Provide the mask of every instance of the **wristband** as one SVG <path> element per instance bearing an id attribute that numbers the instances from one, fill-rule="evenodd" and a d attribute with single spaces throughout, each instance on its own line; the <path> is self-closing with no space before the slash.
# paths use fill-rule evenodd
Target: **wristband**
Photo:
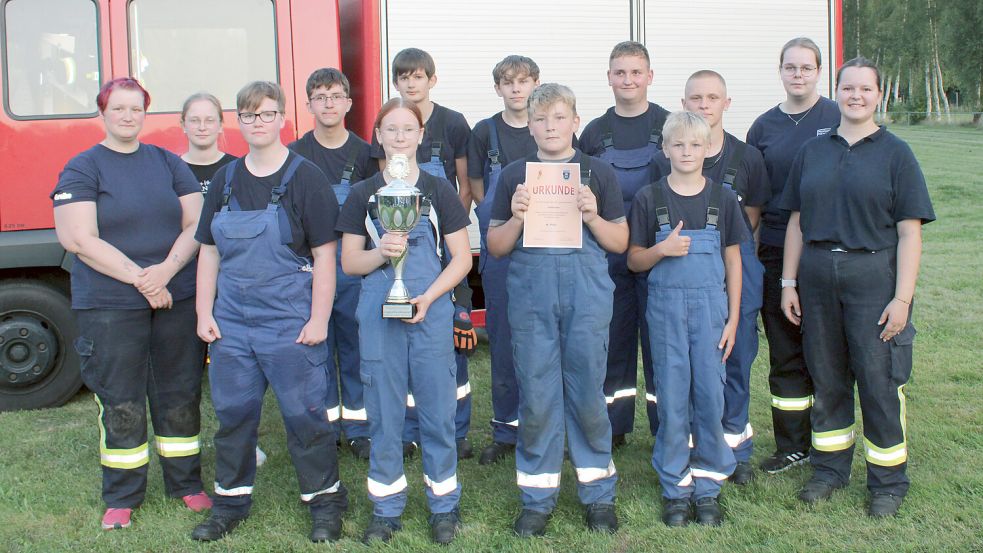
<path id="1" fill-rule="evenodd" d="M 797 287 L 797 279 L 790 279 L 780 278 L 780 284 L 781 288 L 785 288 L 790 287 L 794 288 Z"/>
<path id="2" fill-rule="evenodd" d="M 906 301 L 896 296 L 895 295 L 894 299 L 905 304 L 910 306 L 911 304 L 911 302 L 910 301 Z"/>

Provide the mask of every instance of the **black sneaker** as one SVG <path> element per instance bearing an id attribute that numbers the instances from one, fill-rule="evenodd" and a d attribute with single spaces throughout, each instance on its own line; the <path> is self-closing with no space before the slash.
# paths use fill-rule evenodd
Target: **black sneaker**
<path id="1" fill-rule="evenodd" d="M 319 513 L 312 516 L 312 527 L 310 535 L 310 540 L 316 543 L 339 540 L 341 536 L 342 524 L 341 517 L 337 514 Z"/>
<path id="2" fill-rule="evenodd" d="M 456 536 L 460 523 L 459 511 L 456 509 L 452 511 L 444 513 L 436 513 L 431 515 L 429 521 L 432 539 L 439 544 L 448 544 L 452 542 Z"/>
<path id="3" fill-rule="evenodd" d="M 520 537 L 524 537 L 543 536 L 549 516 L 548 514 L 526 509 L 523 509 L 514 524 L 514 531 Z"/>
<path id="4" fill-rule="evenodd" d="M 800 491 L 798 496 L 800 500 L 806 503 L 812 504 L 829 499 L 832 495 L 834 490 L 843 486 L 837 485 L 830 482 L 812 477 L 803 487 Z"/>
<path id="5" fill-rule="evenodd" d="M 874 518 L 891 517 L 896 516 L 899 509 L 903 501 L 903 497 L 884 492 L 872 492 L 868 510 L 868 515 Z"/>
<path id="6" fill-rule="evenodd" d="M 413 458 L 418 448 L 417 442 L 403 442 L 403 456 L 404 460 L 408 460 Z"/>
<path id="7" fill-rule="evenodd" d="M 473 448 L 470 442 L 467 437 L 456 440 L 457 456 L 458 460 L 469 459 L 473 457 Z"/>
<path id="8" fill-rule="evenodd" d="M 674 527 L 681 527 L 687 525 L 692 519 L 692 514 L 691 503 L 689 499 L 663 499 L 663 507 L 662 520 L 667 526 Z"/>
<path id="9" fill-rule="evenodd" d="M 696 500 L 695 505 L 695 517 L 698 524 L 710 526 L 720 526 L 722 523 L 722 514 L 718 498 L 716 497 L 704 497 Z"/>
<path id="10" fill-rule="evenodd" d="M 776 451 L 774 454 L 760 463 L 760 468 L 770 474 L 777 474 L 785 471 L 795 466 L 803 464 L 810 460 L 808 451 L 792 452 L 784 452 Z"/>
<path id="11" fill-rule="evenodd" d="M 593 503 L 587 506 L 586 515 L 587 528 L 591 531 L 609 533 L 615 533 L 618 528 L 618 522 L 614 504 Z"/>
<path id="12" fill-rule="evenodd" d="M 512 454 L 515 449 L 515 444 L 494 441 L 493 443 L 483 449 L 479 458 L 479 465 L 488 465 L 493 463 Z"/>
<path id="13" fill-rule="evenodd" d="M 363 535 L 363 543 L 368 544 L 373 540 L 380 540 L 384 543 L 388 543 L 391 539 L 394 533 L 402 529 L 399 517 L 382 517 L 374 515 L 373 516 Z"/>
<path id="14" fill-rule="evenodd" d="M 745 485 L 751 482 L 754 478 L 754 473 L 752 465 L 748 462 L 738 462 L 733 473 L 728 479 L 731 482 L 738 485 Z"/>
<path id="15" fill-rule="evenodd" d="M 612 451 L 621 448 L 627 444 L 626 435 L 624 434 L 612 435 L 611 447 Z"/>
<path id="16" fill-rule="evenodd" d="M 246 517 L 244 516 L 239 517 L 225 513 L 217 513 L 213 512 L 208 519 L 197 526 L 193 531 L 191 535 L 192 539 L 199 541 L 215 541 L 224 537 L 235 529 Z"/>
<path id="17" fill-rule="evenodd" d="M 348 444 L 355 458 L 361 460 L 368 460 L 370 456 L 371 443 L 369 438 L 365 437 L 353 438 L 355 439 L 348 440 Z"/>

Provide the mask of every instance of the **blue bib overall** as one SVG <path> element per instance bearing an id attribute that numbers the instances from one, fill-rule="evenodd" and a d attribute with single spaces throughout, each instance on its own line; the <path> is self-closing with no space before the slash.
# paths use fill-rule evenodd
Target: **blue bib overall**
<path id="1" fill-rule="evenodd" d="M 652 435 L 656 434 L 658 427 L 658 417 L 655 400 L 656 396 L 651 376 L 652 370 L 651 354 L 648 345 L 648 330 L 644 315 L 646 296 L 646 274 L 630 272 L 627 266 L 627 254 L 608 253 L 609 273 L 615 285 L 613 316 L 609 332 L 610 343 L 604 389 L 613 435 L 623 435 L 631 432 L 634 426 L 635 399 L 637 386 L 638 344 L 641 335 L 643 370 L 646 380 L 648 418 Z M 650 183 L 649 165 L 660 150 L 661 132 L 661 128 L 652 130 L 649 143 L 640 148 L 621 150 L 614 148 L 610 131 L 603 138 L 604 151 L 599 157 L 613 165 L 623 198 L 626 217 L 637 192 Z"/>
<path id="2" fill-rule="evenodd" d="M 331 349 L 328 359 L 328 394 L 329 418 L 336 420 L 340 414 L 341 428 L 348 440 L 367 437 L 369 433 L 361 380 L 359 374 L 358 328 L 355 314 L 362 277 L 348 275 L 343 272 L 341 262 L 341 244 L 339 240 L 336 264 L 336 292 L 329 326 L 328 343 Z M 354 169 L 353 160 L 349 160 L 346 164 L 339 183 L 332 185 L 339 206 L 343 206 L 351 191 L 351 180 Z"/>
<path id="3" fill-rule="evenodd" d="M 733 453 L 724 438 L 722 424 L 725 371 L 721 351 L 717 348 L 728 314 L 724 268 L 720 248 L 720 237 L 716 227 L 720 187 L 712 191 L 706 227 L 700 230 L 682 230 L 680 234 L 692 238 L 688 254 L 680 257 L 664 257 L 649 272 L 646 316 L 649 326 L 660 423 L 653 452 L 652 463 L 659 476 L 664 498 L 671 499 L 716 497 L 724 480 L 732 473 L 736 464 Z M 671 232 L 669 215 L 664 198 L 660 191 L 657 212 L 660 229 L 656 236 L 657 243 L 666 239 Z"/>
<path id="4" fill-rule="evenodd" d="M 757 324 L 758 313 L 762 305 L 764 268 L 758 259 L 752 229 L 748 227 L 748 239 L 740 244 L 742 264 L 742 282 L 740 316 L 734 346 L 726 364 L 726 379 L 724 391 L 724 412 L 722 421 L 725 439 L 739 462 L 749 462 L 753 452 L 753 431 L 749 417 L 751 367 L 757 355 L 759 343 Z M 743 197 L 734 184 L 743 155 L 743 148 L 733 154 L 722 180 L 722 185 L 734 191 L 743 206 Z"/>
<path id="5" fill-rule="evenodd" d="M 493 441 L 513 444 L 517 441 L 518 415 L 518 391 L 512 354 L 511 330 L 508 323 L 508 295 L 505 283 L 509 265 L 509 256 L 497 258 L 489 254 L 487 247 L 487 235 L 493 201 L 497 191 L 502 167 L 499 160 L 500 150 L 498 134 L 493 117 L 485 121 L 489 130 L 490 148 L 484 174 L 485 195 L 483 201 L 474 209 L 478 218 L 481 241 L 479 264 L 486 311 L 486 329 L 488 334 L 491 371 L 493 418 L 491 422 Z"/>
<path id="6" fill-rule="evenodd" d="M 464 439 L 469 431 L 471 415 L 471 398 L 467 356 L 462 353 L 455 352 L 455 362 L 457 366 L 457 405 L 455 415 L 455 433 L 456 439 Z M 442 121 L 435 121 L 433 126 L 437 131 L 432 138 L 431 147 L 431 156 L 429 161 L 417 164 L 420 170 L 446 180 L 447 174 L 440 156 L 442 144 L 442 137 L 443 125 Z M 403 442 L 420 442 L 420 428 L 416 409 L 417 401 L 412 395 L 407 400 L 407 415 L 403 435 Z"/>
<path id="7" fill-rule="evenodd" d="M 220 261 L 213 315 L 223 336 L 211 344 L 210 380 L 212 400 L 220 426 L 214 438 L 216 454 L 215 510 L 245 514 L 250 507 L 256 464 L 255 450 L 263 397 L 268 384 L 274 390 L 286 429 L 287 444 L 298 478 L 302 501 L 316 508 L 328 508 L 340 513 L 347 507 L 347 492 L 339 480 L 334 433 L 327 419 L 325 400 L 327 393 L 325 361 L 328 356 L 327 345 L 308 346 L 294 342 L 311 316 L 312 278 L 309 260 L 297 256 L 290 247 L 291 237 L 290 223 L 280 203 L 298 166 L 307 160 L 294 154 L 279 186 L 274 189 L 266 210 L 242 211 L 230 188 L 238 161 L 229 164 L 224 175 L 223 205 L 212 221 L 211 227 Z"/>
<path id="8" fill-rule="evenodd" d="M 604 253 L 584 224 L 582 248 L 522 248 L 520 239 L 512 253 L 506 282 L 509 300 L 508 318 L 511 327 L 516 377 L 520 393 L 516 470 L 523 508 L 548 513 L 554 509 L 559 491 L 565 435 L 571 461 L 576 471 L 580 502 L 614 504 L 617 475 L 611 455 L 611 426 L 608 419 L 603 391 L 614 286 L 608 273 L 608 264 Z M 582 183 L 589 183 L 589 171 L 582 167 Z"/>
<path id="9" fill-rule="evenodd" d="M 415 399 L 421 437 L 423 470 L 431 513 L 450 512 L 458 506 L 461 488 L 457 481 L 456 468 L 457 459 L 454 426 L 456 387 L 452 320 L 454 308 L 448 293 L 430 304 L 424 320 L 416 324 L 409 324 L 401 320 L 381 318 L 381 307 L 393 283 L 393 268 L 387 264 L 363 277 L 356 315 L 358 320 L 361 358 L 361 373 L 372 441 L 367 484 L 370 499 L 375 503 L 374 514 L 385 517 L 399 517 L 405 508 L 407 482 L 403 469 L 402 446 L 408 394 Z M 412 297 L 424 293 L 443 269 L 436 252 L 434 230 L 429 217 L 421 213 L 421 220 L 408 236 L 409 248 L 404 267 L 403 279 Z M 380 236 L 384 232 L 375 215 L 370 218 Z"/>

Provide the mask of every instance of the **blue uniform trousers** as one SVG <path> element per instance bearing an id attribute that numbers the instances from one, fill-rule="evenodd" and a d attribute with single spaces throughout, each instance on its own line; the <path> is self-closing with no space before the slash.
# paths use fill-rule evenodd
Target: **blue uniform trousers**
<path id="1" fill-rule="evenodd" d="M 757 318 L 762 302 L 762 292 L 764 268 L 757 257 L 753 238 L 740 244 L 742 264 L 742 281 L 740 315 L 734 347 L 726 363 L 726 379 L 724 391 L 724 407 L 723 424 L 725 439 L 739 462 L 749 462 L 753 452 L 753 431 L 749 417 L 751 367 L 757 354 L 759 344 L 757 328 Z"/>
<path id="2" fill-rule="evenodd" d="M 716 497 L 724 480 L 732 473 L 736 464 L 733 452 L 725 440 L 722 423 L 725 370 L 721 351 L 717 348 L 728 313 L 719 235 L 715 229 L 708 228 L 701 230 L 684 230 L 681 234 L 691 236 L 689 254 L 683 257 L 665 257 L 651 269 L 649 279 L 649 298 L 646 314 L 650 329 L 660 423 L 651 462 L 659 475 L 664 497 L 670 499 Z M 664 240 L 671 232 L 664 227 L 657 234 L 657 242 Z"/>
<path id="3" fill-rule="evenodd" d="M 613 284 L 608 274 L 607 263 L 600 249 L 585 232 L 584 249 L 569 254 L 531 253 L 518 249 L 512 251 L 507 282 L 515 368 L 520 392 L 518 441 L 516 451 L 517 480 L 524 509 L 548 513 L 555 507 L 559 489 L 565 436 L 577 475 L 579 497 L 583 504 L 614 503 L 617 475 L 611 456 L 611 426 L 607 416 L 602 388 L 605 375 L 608 329 L 611 319 Z"/>

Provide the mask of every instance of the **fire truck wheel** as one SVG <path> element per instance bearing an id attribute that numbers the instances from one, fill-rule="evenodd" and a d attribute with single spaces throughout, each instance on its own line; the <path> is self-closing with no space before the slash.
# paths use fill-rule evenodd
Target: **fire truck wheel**
<path id="1" fill-rule="evenodd" d="M 76 394 L 82 385 L 78 356 L 72 345 L 78 333 L 69 298 L 57 288 L 41 282 L 28 280 L 13 280 L 0 283 L 0 411 L 43 408 L 61 405 Z"/>

